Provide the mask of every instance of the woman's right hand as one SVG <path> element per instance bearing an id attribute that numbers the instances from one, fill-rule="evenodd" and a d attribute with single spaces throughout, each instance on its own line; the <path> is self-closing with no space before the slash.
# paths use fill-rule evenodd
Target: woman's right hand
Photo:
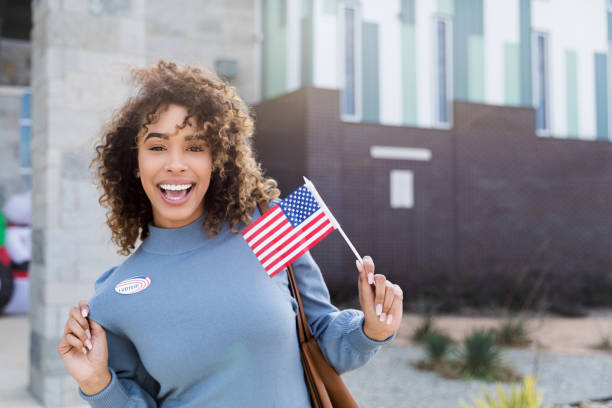
<path id="1" fill-rule="evenodd" d="M 77 382 L 86 395 L 94 395 L 105 389 L 112 379 L 108 367 L 108 351 L 105 331 L 99 324 L 92 319 L 88 319 L 89 309 L 87 302 L 81 300 L 78 307 L 70 308 L 69 317 L 65 326 L 64 334 L 58 345 L 58 352 L 68 372 Z"/>

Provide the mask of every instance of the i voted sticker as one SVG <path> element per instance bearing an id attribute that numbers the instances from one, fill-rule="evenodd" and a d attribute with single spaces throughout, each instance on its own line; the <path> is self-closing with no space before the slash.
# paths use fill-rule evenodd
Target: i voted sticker
<path id="1" fill-rule="evenodd" d="M 115 286 L 115 290 L 117 293 L 125 295 L 137 293 L 144 290 L 150 285 L 151 281 L 150 277 L 141 276 L 137 276 L 123 281 L 119 283 Z"/>

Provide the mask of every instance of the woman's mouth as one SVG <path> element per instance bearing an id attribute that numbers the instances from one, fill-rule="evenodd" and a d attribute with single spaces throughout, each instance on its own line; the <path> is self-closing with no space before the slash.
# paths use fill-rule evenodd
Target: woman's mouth
<path id="1" fill-rule="evenodd" d="M 174 205 L 182 204 L 188 200 L 195 184 L 172 185 L 170 184 L 160 184 L 158 188 L 164 200 L 168 203 Z"/>

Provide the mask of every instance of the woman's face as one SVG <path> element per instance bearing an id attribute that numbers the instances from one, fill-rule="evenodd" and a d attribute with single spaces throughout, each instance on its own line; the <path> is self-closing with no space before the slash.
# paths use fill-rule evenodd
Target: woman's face
<path id="1" fill-rule="evenodd" d="M 148 125 L 147 131 L 142 131 L 138 138 L 138 164 L 141 183 L 152 207 L 155 226 L 163 228 L 176 228 L 184 226 L 194 221 L 204 213 L 204 196 L 209 186 L 212 169 L 212 157 L 209 149 L 203 141 L 197 137 L 194 120 L 190 119 L 187 126 L 179 130 L 176 125 L 181 125 L 188 113 L 185 107 L 171 104 L 165 111 L 160 113 L 158 121 Z"/>

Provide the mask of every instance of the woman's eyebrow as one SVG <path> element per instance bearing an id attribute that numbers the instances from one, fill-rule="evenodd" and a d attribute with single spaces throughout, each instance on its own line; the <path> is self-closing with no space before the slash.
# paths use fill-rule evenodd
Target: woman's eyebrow
<path id="1" fill-rule="evenodd" d="M 159 138 L 165 139 L 169 139 L 169 135 L 162 133 L 161 133 L 154 132 L 150 133 L 145 137 L 144 142 L 145 142 L 150 138 L 156 137 Z M 190 141 L 194 139 L 203 140 L 206 138 L 203 134 L 198 134 L 192 135 L 194 134 L 190 135 L 185 135 L 184 139 L 186 140 L 184 141 Z"/>

